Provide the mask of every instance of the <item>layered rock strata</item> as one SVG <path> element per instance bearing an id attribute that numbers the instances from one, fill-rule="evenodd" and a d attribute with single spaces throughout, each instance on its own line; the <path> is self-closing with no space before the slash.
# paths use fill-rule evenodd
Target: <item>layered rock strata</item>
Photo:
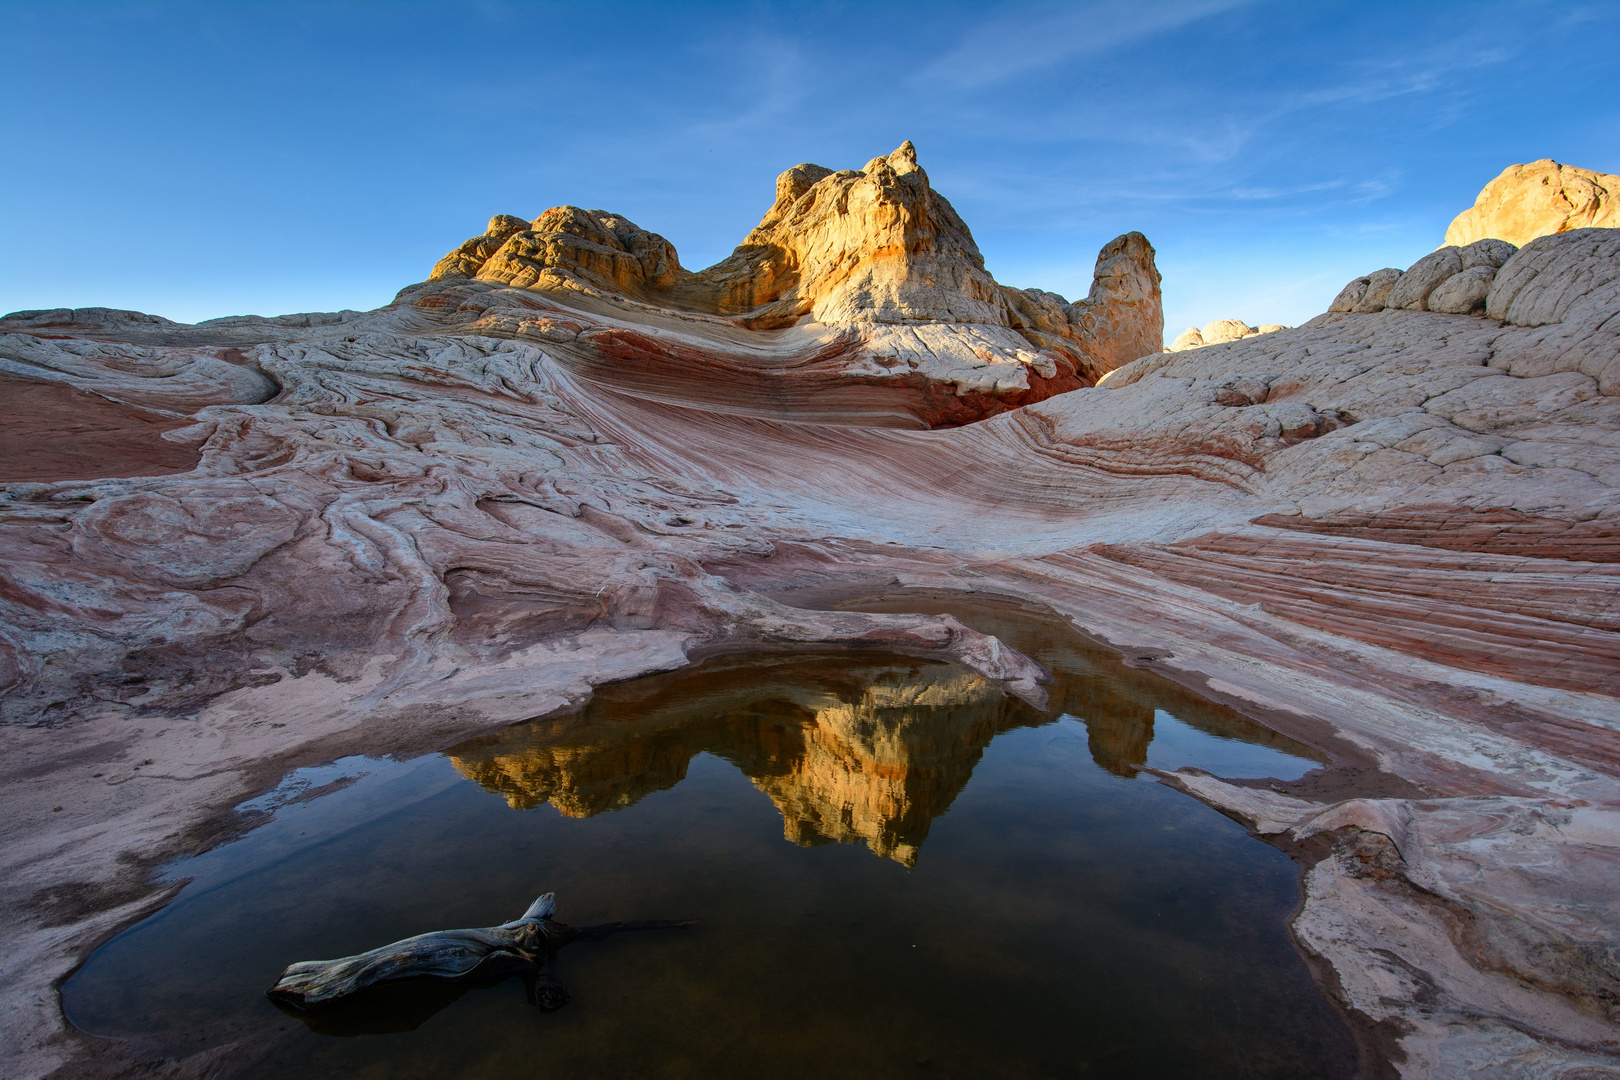
<path id="1" fill-rule="evenodd" d="M 182 325 L 103 309 L 33 313 L 0 321 L 3 376 L 40 394 L 87 395 L 113 409 L 102 466 L 47 446 L 0 490 L 3 868 L 0 1072 L 18 1077 L 81 1072 L 93 1049 L 63 1025 L 54 987 L 96 943 L 163 901 L 149 869 L 238 827 L 229 809 L 294 767 L 351 753 L 417 752 L 581 703 L 595 686 L 729 652 L 837 648 L 951 661 L 1003 695 L 1039 699 L 1044 675 L 1029 658 L 943 614 L 836 611 L 836 601 L 870 593 L 972 606 L 988 595 L 1057 615 L 1129 657 L 1315 745 L 1330 767 L 1291 784 L 1243 785 L 1182 773 L 1172 782 L 1248 821 L 1308 867 L 1296 932 L 1364 1042 L 1368 1070 L 1411 1076 L 1598 1076 L 1620 1070 L 1620 943 L 1608 869 L 1620 844 L 1620 248 L 1615 231 L 1585 228 L 1507 248 L 1465 244 L 1431 267 L 1369 275 L 1329 312 L 1298 328 L 1133 360 L 1086 386 L 1005 412 L 1016 392 L 919 373 L 905 357 L 1018 338 L 1027 390 L 1042 350 L 1008 322 L 816 322 L 867 295 L 901 305 L 933 302 L 877 269 L 849 288 L 799 268 L 792 295 L 812 320 L 760 331 L 731 315 L 609 290 L 625 260 L 591 265 L 592 286 L 527 288 L 460 274 L 528 228 L 374 312 Z M 792 212 L 815 192 L 922 191 L 890 157 L 855 175 L 806 173 L 788 185 Z M 649 282 L 676 267 L 651 235 L 591 218 Z M 1489 269 L 1483 301 L 1458 314 L 1434 300 L 1457 276 Z M 930 277 L 951 305 L 984 285 L 943 245 L 963 277 Z M 806 780 L 800 813 L 845 797 Z M 1117 279 L 1147 284 L 1127 236 Z"/>
<path id="2" fill-rule="evenodd" d="M 687 313 L 721 316 L 724 323 L 759 331 L 796 327 L 822 341 L 843 340 L 840 366 L 852 379 L 904 381 L 913 375 L 981 395 L 972 418 L 1087 384 L 1131 359 L 1160 350 L 1163 330 L 1160 282 L 1152 247 L 1139 232 L 1122 235 L 1100 250 L 1090 294 L 1074 304 L 1051 292 L 1000 287 L 991 277 L 969 229 L 945 198 L 933 190 L 910 142 L 857 170 L 836 171 L 805 163 L 780 174 L 773 206 L 730 257 L 699 273 L 684 269 L 669 241 L 607 211 L 557 206 L 528 223 L 508 214 L 494 217 L 483 235 L 470 239 L 435 265 L 430 281 L 470 279 L 552 294 L 578 292 Z"/>

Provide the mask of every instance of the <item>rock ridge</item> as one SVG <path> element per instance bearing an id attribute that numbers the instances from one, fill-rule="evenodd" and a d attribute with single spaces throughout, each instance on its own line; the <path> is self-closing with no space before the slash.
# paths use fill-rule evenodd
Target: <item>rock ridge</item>
<path id="1" fill-rule="evenodd" d="M 1385 310 L 1408 310 L 1479 316 L 1518 326 L 1533 327 L 1595 318 L 1601 324 L 1620 297 L 1620 229 L 1587 228 L 1535 238 L 1519 250 L 1501 240 L 1485 239 L 1463 247 L 1445 246 L 1419 260 L 1405 271 L 1385 268 L 1349 282 L 1330 305 L 1329 314 L 1368 314 Z"/>
<path id="2" fill-rule="evenodd" d="M 729 257 L 700 272 L 684 269 L 669 241 L 607 211 L 557 206 L 530 222 L 505 214 L 492 218 L 484 234 L 471 238 L 438 262 L 429 281 L 472 279 L 540 291 L 581 291 L 593 295 L 630 298 L 668 309 L 721 315 L 748 329 L 769 330 L 816 322 L 892 342 L 881 327 L 915 325 L 1007 328 L 1023 338 L 1035 354 L 1070 371 L 1076 385 L 1088 385 L 1112 368 L 1161 348 L 1163 328 L 1161 286 L 1153 248 L 1140 233 L 1125 233 L 1100 249 L 1089 295 L 1073 303 L 1049 291 L 1003 287 L 993 280 L 968 227 L 944 196 L 933 189 L 910 141 L 859 169 L 837 171 L 806 163 L 786 170 L 777 178 L 775 200 L 760 222 Z"/>

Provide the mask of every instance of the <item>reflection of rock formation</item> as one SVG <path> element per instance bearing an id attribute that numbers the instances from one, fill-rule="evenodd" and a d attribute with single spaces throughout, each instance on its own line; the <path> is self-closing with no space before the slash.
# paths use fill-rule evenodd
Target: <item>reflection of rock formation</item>
<path id="1" fill-rule="evenodd" d="M 1148 747 L 1152 740 L 1154 715 L 1152 709 L 1138 708 L 1123 713 L 1105 714 L 1087 720 L 1088 747 L 1095 763 L 1113 774 L 1126 777 L 1135 776 L 1140 766 L 1145 763 Z"/>
<path id="2" fill-rule="evenodd" d="M 1313 758 L 1315 752 L 1235 712 L 1124 665 L 1057 622 L 988 605 L 963 615 L 977 627 L 1034 656 L 1052 674 L 1048 707 L 1041 712 L 1007 695 L 997 685 L 959 667 L 904 659 L 866 660 L 772 656 L 713 661 L 694 671 L 601 688 L 584 714 L 524 724 L 461 745 L 449 753 L 458 771 L 523 810 L 549 803 L 567 816 L 584 817 L 623 808 L 683 780 L 692 756 L 707 751 L 735 764 L 782 812 L 785 836 L 797 844 L 863 843 L 879 854 L 913 866 L 933 818 L 944 812 L 969 780 L 985 746 L 1003 730 L 1069 715 L 1085 723 L 1093 762 L 1118 777 L 1134 777 L 1146 761 L 1157 709 L 1166 709 L 1200 730 Z M 911 596 L 856 605 L 868 611 L 931 611 L 927 597 Z"/>
<path id="3" fill-rule="evenodd" d="M 463 747 L 451 756 L 458 770 L 485 788 L 503 795 L 514 809 L 531 809 L 549 802 L 568 817 L 586 817 L 632 805 L 648 793 L 672 787 L 685 777 L 688 762 L 696 750 L 683 730 L 650 732 L 638 738 L 626 730 L 623 740 L 554 743 L 525 726 L 503 735 L 487 756 Z"/>
<path id="4" fill-rule="evenodd" d="M 732 761 L 771 798 L 783 815 L 785 836 L 798 844 L 865 842 L 874 852 L 912 866 L 933 818 L 945 810 L 967 782 L 984 746 L 1001 730 L 1042 717 L 978 676 L 956 667 L 903 660 L 850 663 L 846 660 L 773 658 L 712 664 L 695 673 L 655 681 L 651 695 L 638 686 L 604 688 L 582 716 L 528 724 L 457 747 L 450 756 L 460 772 L 522 809 L 549 803 L 568 816 L 587 816 L 632 805 L 647 794 L 678 784 L 694 754 L 708 752 Z"/>
<path id="5" fill-rule="evenodd" d="M 1134 777 L 1146 761 L 1157 711 L 1163 710 L 1195 729 L 1215 737 L 1264 746 L 1298 757 L 1322 761 L 1322 754 L 1237 712 L 1138 668 L 1126 665 L 1112 652 L 1101 648 L 1075 632 L 1069 624 L 1050 615 L 981 597 L 966 605 L 961 598 L 910 592 L 891 596 L 875 595 L 841 605 L 848 609 L 872 612 L 952 613 L 977 630 L 994 637 L 1036 660 L 1048 673 L 1046 714 L 1050 717 L 1066 715 L 1082 721 L 1087 729 L 1089 750 L 1095 764 L 1118 777 Z"/>
<path id="6" fill-rule="evenodd" d="M 875 852 L 912 866 L 933 817 L 944 811 L 967 783 L 985 745 L 1014 718 L 1010 702 L 994 685 L 960 670 L 934 666 L 913 677 L 875 682 L 855 701 L 827 700 L 816 708 L 812 722 L 803 728 L 802 754 L 784 762 L 790 771 L 776 775 L 751 775 L 782 812 L 786 837 L 798 843 L 864 842 Z"/>

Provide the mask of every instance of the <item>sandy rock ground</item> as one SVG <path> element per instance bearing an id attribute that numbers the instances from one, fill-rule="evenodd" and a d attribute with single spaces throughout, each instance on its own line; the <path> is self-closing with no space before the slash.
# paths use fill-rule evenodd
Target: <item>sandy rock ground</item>
<path id="1" fill-rule="evenodd" d="M 0 828 L 0 1069 L 6 1076 L 203 1075 L 221 1060 L 153 1064 L 76 1034 L 63 1022 L 56 988 L 96 944 L 163 902 L 151 868 L 252 824 L 231 811 L 294 768 L 351 753 L 416 753 L 584 701 L 594 686 L 725 652 L 837 645 L 951 659 L 1024 695 L 1042 693 L 1031 661 L 945 616 L 854 614 L 833 603 L 873 592 L 1000 597 L 1060 615 L 1128 657 L 1320 748 L 1334 765 L 1291 785 L 1237 785 L 1188 771 L 1165 777 L 1295 854 L 1307 869 L 1295 936 L 1364 1043 L 1367 1075 L 1620 1077 L 1620 344 L 1620 260 L 1605 229 L 1529 243 L 1493 276 L 1516 291 L 1499 318 L 1409 309 L 1328 313 L 1301 327 L 1133 361 L 1089 386 L 1006 410 L 986 406 L 967 329 L 918 322 L 857 336 L 814 323 L 768 331 L 627 299 L 450 278 L 413 287 L 380 311 L 182 325 L 104 310 L 31 313 L 0 322 L 8 421 L 25 425 L 0 498 L 0 776 L 7 802 Z M 95 447 L 29 436 L 37 409 L 84 399 Z M 910 359 L 961 378 L 894 378 Z"/>

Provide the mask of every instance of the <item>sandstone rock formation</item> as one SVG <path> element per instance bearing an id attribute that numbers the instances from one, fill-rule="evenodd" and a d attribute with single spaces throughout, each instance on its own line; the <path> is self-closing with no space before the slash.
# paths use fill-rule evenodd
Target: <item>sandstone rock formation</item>
<path id="1" fill-rule="evenodd" d="M 802 164 L 779 176 L 775 204 L 732 256 L 698 276 L 719 291 L 719 310 L 748 316 L 761 325 L 780 324 L 807 315 L 823 323 L 874 322 L 925 322 L 1009 324 L 1001 289 L 987 273 L 972 235 L 946 199 L 933 191 L 909 141 L 887 156 L 873 159 L 861 170 L 832 171 L 816 165 Z"/>
<path id="2" fill-rule="evenodd" d="M 1421 267 L 1358 278 L 1329 312 L 1297 328 L 1136 359 L 1081 387 L 1085 335 L 1157 297 L 1145 240 L 1110 244 L 1089 307 L 1001 289 L 1007 322 L 806 322 L 768 331 L 685 303 L 673 253 L 612 216 L 570 211 L 456 255 L 484 266 L 503 249 L 576 284 L 527 288 L 461 275 L 413 286 L 378 311 L 186 325 L 90 308 L 0 319 L 0 359 L 10 388 L 106 403 L 101 461 L 47 445 L 0 488 L 0 777 L 8 796 L 0 849 L 0 1073 L 25 1078 L 123 1053 L 65 1030 L 54 988 L 96 943 L 164 901 L 147 872 L 240 824 L 231 808 L 296 766 L 360 752 L 427 750 L 578 705 L 602 684 L 746 650 L 847 650 L 953 663 L 1006 700 L 1057 692 L 1029 656 L 936 610 L 989 597 L 1047 614 L 1316 748 L 1328 767 L 1291 784 L 1224 784 L 1186 772 L 1171 781 L 1246 820 L 1306 865 L 1304 904 L 1293 925 L 1379 1067 L 1413 1077 L 1602 1075 L 1620 1070 L 1620 942 L 1608 878 L 1620 821 L 1620 232 L 1581 228 L 1507 249 L 1474 243 Z M 894 309 L 934 302 L 864 255 L 845 280 L 796 274 L 777 299 L 848 313 L 860 295 Z M 801 175 L 792 204 L 860 191 L 938 215 L 901 155 L 855 174 Z M 858 794 L 827 779 L 842 754 L 807 750 L 797 786 L 774 795 L 803 821 Z M 982 286 L 955 235 L 894 262 L 923 267 L 948 306 Z M 908 834 L 899 791 L 874 786 L 858 834 L 900 852 Z M 1140 769 L 1140 726 L 1092 733 L 1121 773 Z M 879 592 L 902 606 L 867 614 L 838 604 Z M 870 743 L 855 758 L 876 765 L 911 751 Z M 1065 332 L 1073 338 L 1072 393 L 1058 387 Z"/>
<path id="3" fill-rule="evenodd" d="M 471 239 L 436 263 L 429 280 L 472 276 L 521 288 L 577 289 L 588 292 L 641 294 L 651 289 L 665 289 L 691 275 L 682 270 L 673 245 L 659 235 L 648 233 L 625 219 L 600 211 L 565 206 L 549 209 L 530 224 L 507 214 L 492 218 L 484 235 Z"/>
<path id="4" fill-rule="evenodd" d="M 848 357 L 873 356 L 882 367 L 861 376 L 907 378 L 914 374 L 962 389 L 961 370 L 1002 369 L 970 378 L 988 392 L 973 417 L 1086 384 L 1130 360 L 1159 350 L 1163 329 L 1160 284 L 1152 247 L 1138 232 L 1121 236 L 1101 249 L 1089 297 L 1072 304 L 1054 293 L 1001 287 L 990 276 L 970 231 L 944 197 L 934 192 L 910 142 L 856 171 L 801 164 L 780 174 L 772 207 L 731 256 L 702 272 L 686 271 L 669 241 L 605 211 L 558 206 L 528 224 L 511 215 L 496 215 L 483 235 L 470 239 L 435 265 L 430 281 L 472 279 L 546 292 L 579 291 L 599 297 L 626 298 L 673 310 L 722 316 L 737 325 L 760 331 L 812 324 L 838 329 L 859 345 Z M 929 341 L 917 339 L 917 324 L 930 326 Z"/>
<path id="5" fill-rule="evenodd" d="M 1473 206 L 1459 214 L 1448 227 L 1443 244 L 1460 248 L 1488 237 L 1521 246 L 1538 237 L 1591 227 L 1620 228 L 1620 176 L 1603 174 L 1544 159 L 1528 164 L 1510 166 L 1482 189 Z"/>
<path id="6" fill-rule="evenodd" d="M 1176 338 L 1168 351 L 1177 352 L 1214 344 L 1221 344 L 1261 334 L 1272 333 L 1291 328 L 1280 324 L 1262 324 L 1254 327 L 1235 319 L 1214 320 L 1201 329 L 1190 327 Z"/>

